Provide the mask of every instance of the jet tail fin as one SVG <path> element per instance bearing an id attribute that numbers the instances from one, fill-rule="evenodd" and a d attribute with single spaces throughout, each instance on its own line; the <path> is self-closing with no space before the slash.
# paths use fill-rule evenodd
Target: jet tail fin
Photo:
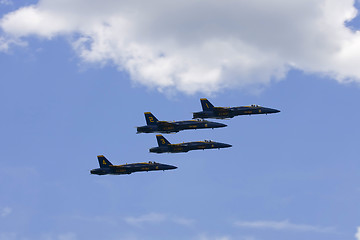
<path id="1" fill-rule="evenodd" d="M 100 156 L 97 156 L 99 162 L 100 168 L 109 168 L 107 167 L 112 166 L 112 163 L 106 159 L 103 155 L 98 155 Z"/>
<path id="2" fill-rule="evenodd" d="M 156 135 L 157 140 L 159 147 L 163 146 L 170 145 L 170 143 L 166 138 L 161 135 Z"/>
<path id="3" fill-rule="evenodd" d="M 215 107 L 205 98 L 201 98 L 203 99 L 200 99 L 203 111 L 207 111 L 212 109 Z"/>
<path id="4" fill-rule="evenodd" d="M 156 125 L 158 121 L 158 119 L 150 112 L 146 112 L 144 113 L 147 125 Z"/>

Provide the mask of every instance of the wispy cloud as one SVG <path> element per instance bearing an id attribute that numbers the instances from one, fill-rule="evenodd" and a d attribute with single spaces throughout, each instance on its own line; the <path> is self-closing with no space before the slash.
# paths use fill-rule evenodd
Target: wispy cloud
<path id="1" fill-rule="evenodd" d="M 256 238 L 252 236 L 239 236 L 233 237 L 227 234 L 223 235 L 217 235 L 205 233 L 202 233 L 198 235 L 193 239 L 196 240 L 230 240 L 234 239 L 239 240 L 256 240 Z"/>
<path id="2" fill-rule="evenodd" d="M 0 52 L 4 52 L 7 51 L 9 47 L 9 43 L 5 40 L 5 38 L 0 36 Z"/>
<path id="3" fill-rule="evenodd" d="M 117 226 L 121 225 L 119 219 L 113 217 L 107 216 L 84 216 L 76 215 L 71 217 L 74 218 L 72 219 L 92 223 L 94 223 L 101 224 L 99 223 L 113 227 L 117 227 Z"/>
<path id="4" fill-rule="evenodd" d="M 20 240 L 18 239 L 25 240 L 71 240 L 76 240 L 78 239 L 75 233 L 71 232 L 65 233 L 60 233 L 56 234 L 52 233 L 43 233 L 37 236 L 30 238 L 15 232 L 0 232 L 0 240 Z"/>
<path id="5" fill-rule="evenodd" d="M 222 236 L 209 236 L 208 234 L 204 234 L 204 233 L 199 235 L 194 239 L 199 240 L 229 240 L 233 239 L 231 237 L 226 235 Z"/>
<path id="6" fill-rule="evenodd" d="M 234 224 L 239 227 L 250 228 L 262 229 L 281 230 L 301 231 L 308 232 L 323 232 L 325 233 L 334 232 L 334 228 L 330 227 L 322 227 L 310 225 L 302 224 L 294 224 L 287 220 L 283 220 L 285 221 L 236 221 Z"/>
<path id="7" fill-rule="evenodd" d="M 355 235 L 356 240 L 360 240 L 360 225 L 358 228 L 357 226 L 357 231 Z"/>
<path id="8" fill-rule="evenodd" d="M 125 218 L 125 221 L 129 224 L 135 226 L 141 226 L 144 224 L 156 224 L 166 222 L 171 222 L 175 223 L 179 225 L 189 226 L 193 225 L 195 221 L 192 219 L 185 218 L 181 217 L 166 215 L 168 214 L 156 213 L 148 213 L 150 214 L 145 214 L 140 216 L 134 217 L 133 216 Z"/>
<path id="9" fill-rule="evenodd" d="M 136 217 L 129 217 L 125 218 L 125 221 L 129 224 L 138 226 L 145 223 L 158 223 L 162 222 L 166 220 L 166 215 L 157 213 L 151 213 L 143 215 Z"/>
<path id="10" fill-rule="evenodd" d="M 60 234 L 57 236 L 57 240 L 75 240 L 77 239 L 76 234 L 72 233 L 63 233 L 65 234 Z"/>
<path id="11" fill-rule="evenodd" d="M 195 220 L 186 218 L 178 217 L 174 217 L 173 216 L 172 221 L 180 225 L 190 226 L 194 224 L 195 222 Z"/>
<path id="12" fill-rule="evenodd" d="M 0 0 L 0 5 L 11 5 L 14 3 L 10 0 Z"/>
<path id="13" fill-rule="evenodd" d="M 183 226 L 190 227 L 195 224 L 195 220 L 193 219 L 183 217 L 179 216 L 161 213 L 153 212 L 137 216 L 120 217 L 104 216 L 84 216 L 76 215 L 71 217 L 75 220 L 78 220 L 100 224 L 104 224 L 109 226 L 114 227 L 122 226 L 125 222 L 130 225 L 137 227 L 141 227 L 145 225 L 151 225 L 163 223 L 170 223 Z"/>
<path id="14" fill-rule="evenodd" d="M 12 233 L 0 233 L 0 240 L 16 240 L 18 236 L 16 233 L 10 232 Z"/>
<path id="15" fill-rule="evenodd" d="M 11 214 L 12 210 L 12 208 L 8 207 L 6 207 L 2 209 L 1 213 L 1 217 L 5 217 Z"/>
<path id="16" fill-rule="evenodd" d="M 0 36 L 0 52 L 7 52 L 12 45 L 23 46 L 21 47 L 27 46 L 27 44 L 26 42 L 19 39 L 11 38 L 7 38 Z"/>

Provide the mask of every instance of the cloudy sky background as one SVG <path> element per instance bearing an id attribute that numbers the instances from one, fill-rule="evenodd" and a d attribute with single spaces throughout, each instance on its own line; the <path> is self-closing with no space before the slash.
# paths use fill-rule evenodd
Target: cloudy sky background
<path id="1" fill-rule="evenodd" d="M 178 1 L 101 1 L 67 0 L 21 1 L 0 0 L 0 65 L 1 71 L 0 104 L 3 114 L 1 119 L 0 220 L 0 240 L 26 239 L 63 240 L 96 239 L 230 239 L 253 240 L 284 239 L 360 239 L 359 205 L 360 195 L 358 158 L 359 140 L 358 124 L 360 117 L 358 109 L 360 73 L 359 3 L 350 0 L 254 1 Z M 190 131 L 166 136 L 171 143 L 208 139 L 233 144 L 231 149 L 190 152 L 186 154 L 151 155 L 147 149 L 156 145 L 155 135 L 151 134 L 136 135 L 134 127 L 146 124 L 142 112 L 151 111 L 161 120 L 185 120 L 191 118 L 191 112 L 200 110 L 200 97 L 208 97 L 214 105 L 227 106 L 258 104 L 279 109 L 282 113 L 265 116 L 246 116 L 224 121 L 229 126 L 225 129 Z M 146 161 L 154 161 L 179 166 L 175 171 L 132 174 L 128 176 L 90 176 L 89 169 L 97 167 L 97 154 L 103 154 L 115 164 Z"/>

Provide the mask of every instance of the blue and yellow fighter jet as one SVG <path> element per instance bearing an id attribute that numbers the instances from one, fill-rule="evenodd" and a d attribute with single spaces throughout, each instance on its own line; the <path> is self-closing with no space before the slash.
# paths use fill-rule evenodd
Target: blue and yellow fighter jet
<path id="1" fill-rule="evenodd" d="M 198 120 L 176 121 L 172 122 L 164 121 L 160 121 L 150 112 L 146 112 L 144 113 L 147 125 L 145 126 L 137 127 L 137 133 L 151 133 L 155 132 L 164 133 L 171 133 L 189 129 L 196 129 L 213 128 L 211 129 L 217 128 L 226 127 L 227 125 L 220 123 L 212 122 L 204 120 Z"/>
<path id="2" fill-rule="evenodd" d="M 263 107 L 256 105 L 247 106 L 233 107 L 215 107 L 205 98 L 201 98 L 203 99 L 200 99 L 203 111 L 199 112 L 194 112 L 193 115 L 193 119 L 202 118 L 200 119 L 207 118 L 215 118 L 219 119 L 232 118 L 235 116 L 242 115 L 263 114 L 268 114 L 281 112 L 279 110 L 270 108 Z"/>
<path id="3" fill-rule="evenodd" d="M 89 172 L 92 174 L 100 175 L 104 175 L 108 174 L 115 175 L 130 174 L 134 172 L 149 171 L 155 171 L 176 169 L 177 167 L 170 165 L 162 164 L 154 162 L 135 163 L 131 164 L 117 165 L 112 165 L 112 163 L 107 160 L 103 155 L 98 155 L 100 156 L 97 156 L 99 162 L 100 168 L 93 169 Z"/>
<path id="4" fill-rule="evenodd" d="M 215 142 L 209 140 L 192 142 L 188 142 L 176 144 L 172 144 L 165 138 L 161 135 L 156 135 L 157 140 L 159 147 L 154 147 L 149 149 L 150 152 L 157 153 L 163 153 L 167 152 L 170 153 L 187 152 L 193 150 L 215 149 L 216 148 L 220 149 L 221 148 L 227 148 L 232 147 L 232 145 L 223 143 Z"/>

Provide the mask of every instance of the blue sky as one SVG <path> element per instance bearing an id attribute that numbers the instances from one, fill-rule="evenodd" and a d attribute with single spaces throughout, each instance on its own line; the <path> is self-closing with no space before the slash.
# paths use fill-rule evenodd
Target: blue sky
<path id="1" fill-rule="evenodd" d="M 209 75 L 195 83 L 192 77 L 175 78 L 172 86 L 155 81 L 145 70 L 133 71 L 129 62 L 109 57 L 99 58 L 85 56 L 73 45 L 78 40 L 76 31 L 70 35 L 56 34 L 48 38 L 36 33 L 10 34 L 2 24 L 4 38 L 27 43 L 10 45 L 0 53 L 1 78 L 0 85 L 1 126 L 0 211 L 0 240 L 17 240 L 146 239 L 257 240 L 290 239 L 329 240 L 358 239 L 360 190 L 358 168 L 359 121 L 360 115 L 357 106 L 359 95 L 358 76 L 350 69 L 323 69 L 321 64 L 312 69 L 301 62 L 303 56 L 291 55 L 284 67 L 275 67 L 267 61 L 246 71 L 235 72 L 230 63 L 223 68 L 230 69 L 219 78 Z M 245 116 L 222 121 L 229 126 L 223 129 L 187 131 L 165 136 L 172 143 L 209 139 L 234 145 L 230 149 L 199 151 L 176 154 L 149 154 L 148 149 L 156 145 L 155 134 L 137 134 L 134 127 L 146 124 L 142 112 L 150 111 L 160 120 L 191 120 L 192 112 L 200 110 L 200 97 L 206 97 L 216 106 L 236 106 L 254 104 L 280 109 L 282 113 L 264 116 Z M 96 176 L 88 174 L 90 169 L 98 167 L 96 156 L 103 153 L 113 164 L 152 161 L 178 166 L 177 170 L 161 172 L 137 173 L 126 176 Z M 33 2 L 0 1 L 2 18 L 7 14 Z M 236 74 L 247 76 L 250 80 L 226 80 L 236 78 Z M 257 69 L 267 68 L 265 76 L 256 74 Z M 208 69 L 213 63 L 207 62 L 198 68 Z M 360 26 L 356 17 L 349 25 Z M 243 63 L 236 63 L 234 67 L 243 69 Z M 104 51 L 92 52 L 99 57 Z M 170 48 L 163 51 L 175 54 Z M 139 63 L 133 68 L 142 69 Z M 253 85 L 250 77 L 256 78 Z"/>

